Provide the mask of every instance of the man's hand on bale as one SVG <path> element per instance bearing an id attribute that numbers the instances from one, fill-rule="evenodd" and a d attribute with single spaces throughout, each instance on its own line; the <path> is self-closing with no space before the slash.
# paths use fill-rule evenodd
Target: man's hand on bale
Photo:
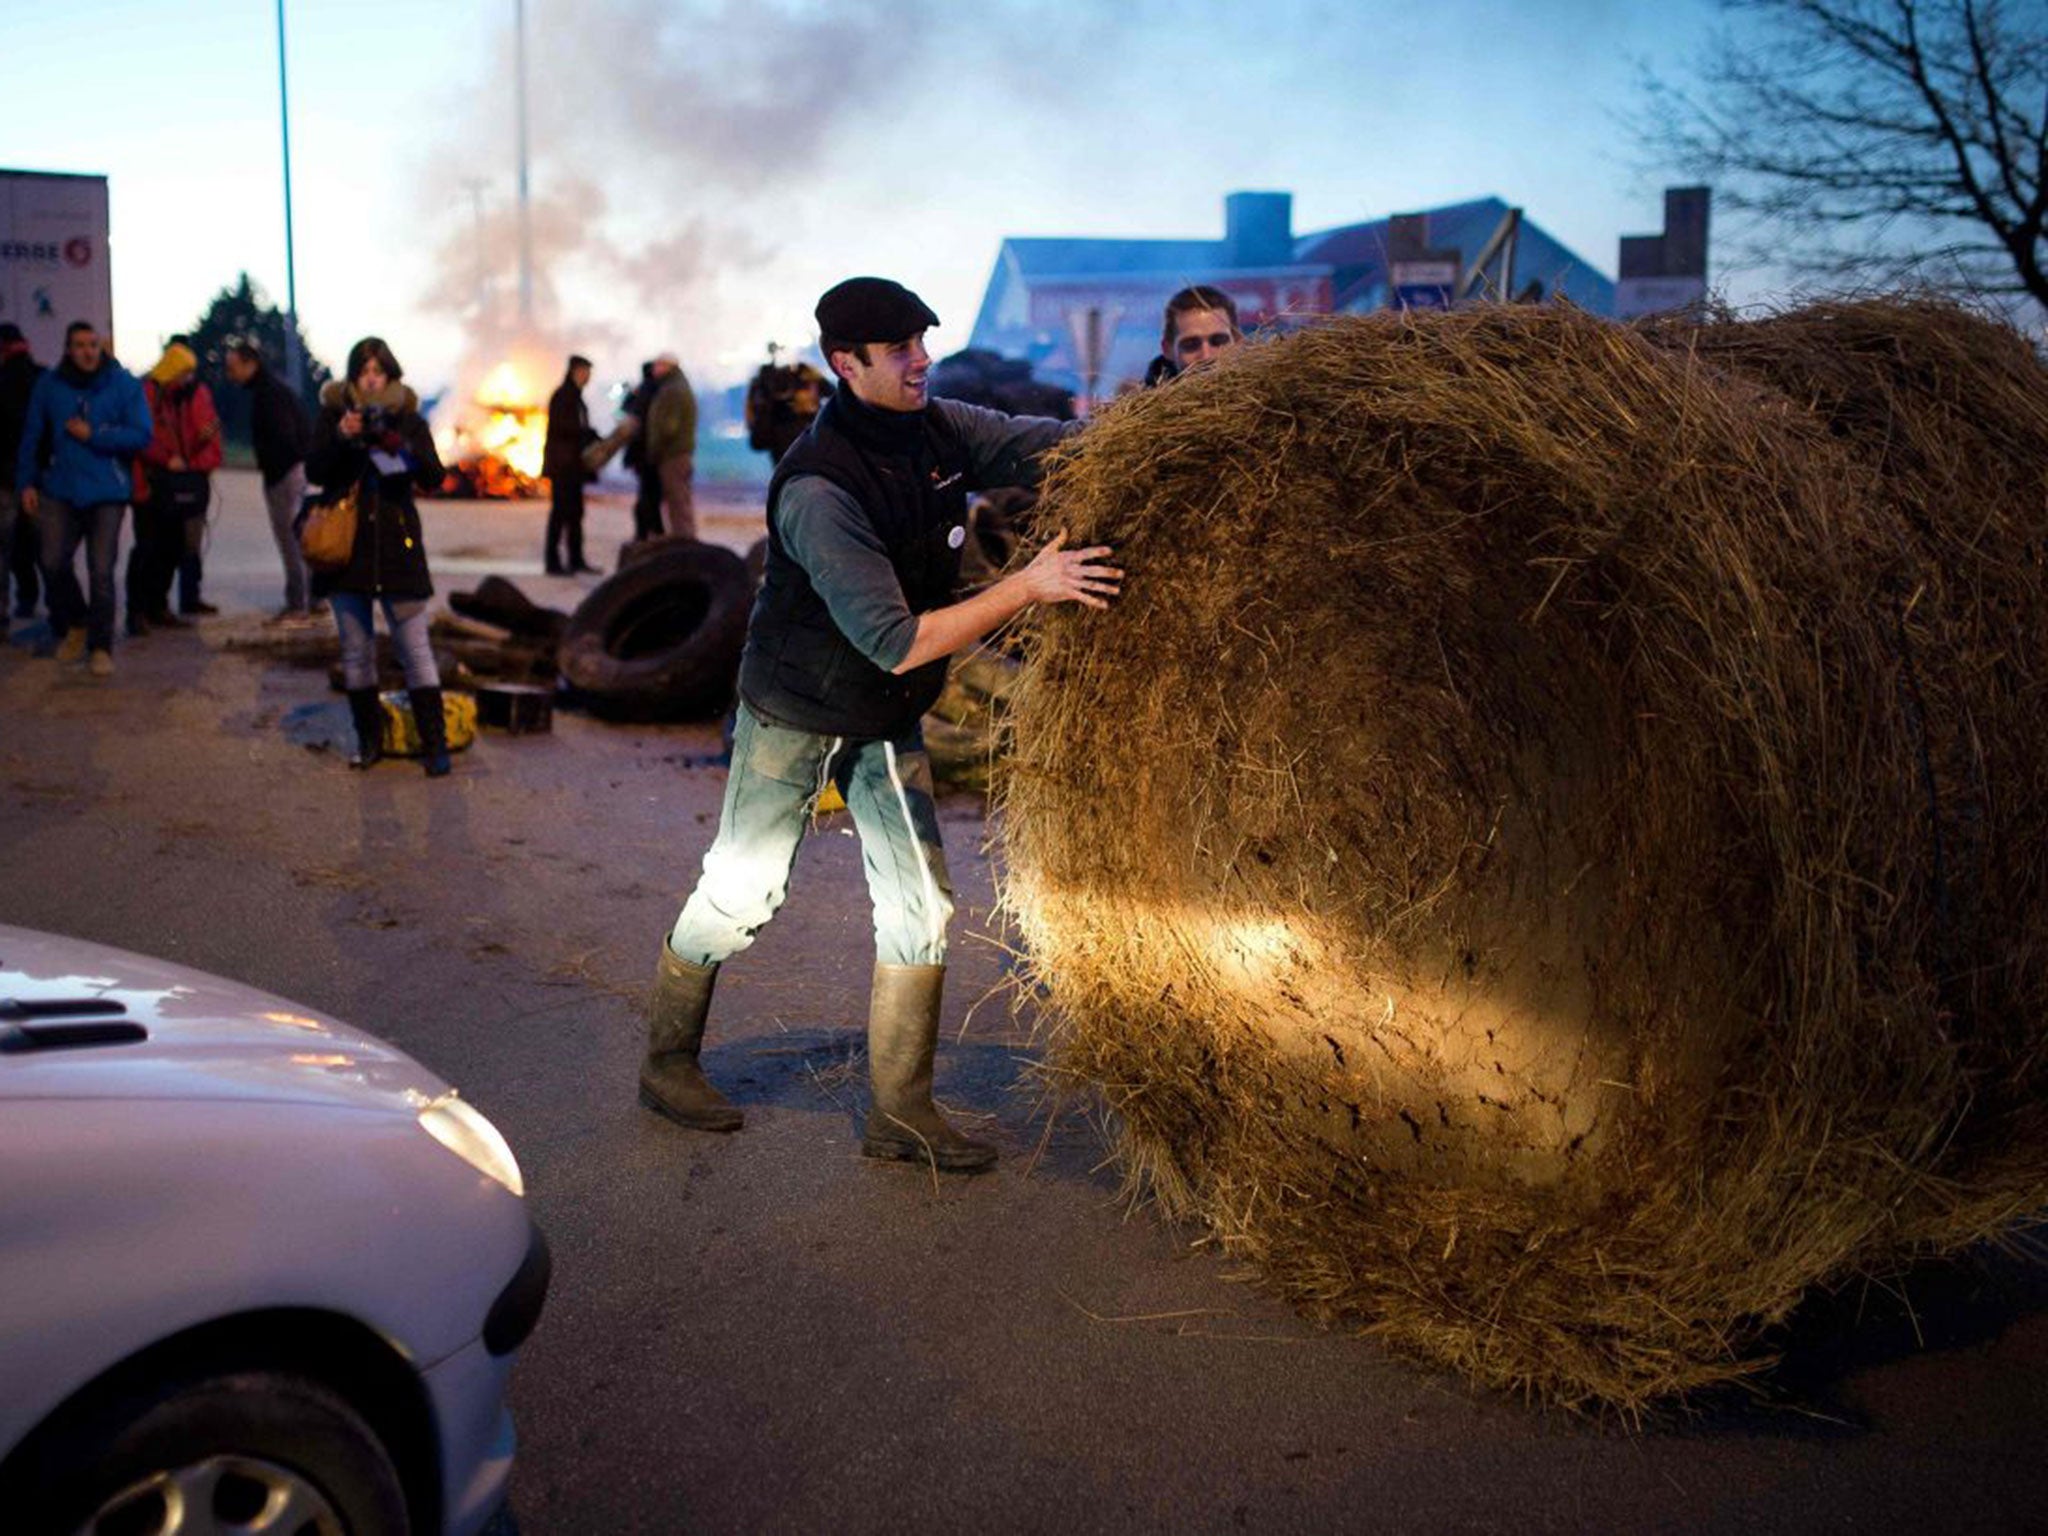
<path id="1" fill-rule="evenodd" d="M 1112 551 L 1105 545 L 1070 551 L 1064 548 L 1067 532 L 1063 529 L 1025 566 L 958 603 L 919 615 L 910 651 L 891 669 L 899 676 L 973 644 L 1034 603 L 1076 602 L 1101 611 L 1119 594 L 1122 570 L 1099 562 Z"/>
<path id="2" fill-rule="evenodd" d="M 1107 609 L 1109 599 L 1119 596 L 1122 569 L 1098 563 L 1112 553 L 1110 546 L 1095 546 L 1074 550 L 1064 549 L 1068 531 L 1063 529 L 1042 548 L 1021 574 L 1032 601 L 1043 602 L 1075 601 L 1094 609 Z"/>

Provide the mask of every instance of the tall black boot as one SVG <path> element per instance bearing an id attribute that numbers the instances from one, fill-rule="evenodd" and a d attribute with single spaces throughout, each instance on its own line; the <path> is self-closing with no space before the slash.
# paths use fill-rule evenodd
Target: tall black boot
<path id="1" fill-rule="evenodd" d="M 369 769 L 383 757 L 382 744 L 385 717 L 378 688 L 373 687 L 349 689 L 347 695 L 357 743 L 356 752 L 348 759 L 351 769 Z"/>
<path id="2" fill-rule="evenodd" d="M 664 937 L 654 993 L 648 1008 L 649 1043 L 639 1082 L 640 1101 L 647 1107 L 687 1127 L 716 1132 L 740 1130 L 744 1115 L 709 1083 L 699 1066 L 699 1055 L 718 967 L 694 964 L 677 957 Z"/>
<path id="3" fill-rule="evenodd" d="M 944 1120 L 932 1100 L 933 1065 L 945 967 L 875 964 L 867 1047 L 873 1102 L 865 1127 L 861 1153 L 866 1157 L 927 1163 L 942 1172 L 979 1173 L 995 1166 L 997 1148 L 963 1135 Z"/>
<path id="4" fill-rule="evenodd" d="M 423 751 L 424 771 L 429 778 L 449 775 L 452 766 L 447 741 L 442 688 L 409 688 L 409 696 Z"/>

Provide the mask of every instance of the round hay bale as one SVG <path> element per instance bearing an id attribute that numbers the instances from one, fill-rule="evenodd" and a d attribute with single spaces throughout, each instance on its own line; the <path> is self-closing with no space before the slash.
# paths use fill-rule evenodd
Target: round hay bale
<path id="1" fill-rule="evenodd" d="M 1985 362 L 1973 318 L 1923 315 L 1935 349 L 1900 341 L 1880 391 L 1893 425 L 1860 425 L 1850 389 L 1793 388 L 1716 330 L 1631 331 L 1561 307 L 1344 319 L 1235 352 L 1211 369 L 1111 406 L 1052 474 L 1038 525 L 1116 547 L 1127 593 L 1108 613 L 1042 612 L 1009 716 L 1004 895 L 1053 1000 L 1051 1071 L 1101 1096 L 1129 1174 L 1171 1214 L 1202 1220 L 1298 1304 L 1499 1385 L 1572 1406 L 1641 1406 L 1756 1369 L 1758 1338 L 1814 1284 L 1983 1236 L 2048 1203 L 2044 874 L 2043 539 L 2048 530 L 2048 378 L 2014 337 Z M 1869 443 L 1989 431 L 2000 445 L 1957 436 L 1936 496 Z M 1970 424 L 1994 372 L 1998 410 Z M 1783 353 L 1834 346 L 1788 333 Z"/>

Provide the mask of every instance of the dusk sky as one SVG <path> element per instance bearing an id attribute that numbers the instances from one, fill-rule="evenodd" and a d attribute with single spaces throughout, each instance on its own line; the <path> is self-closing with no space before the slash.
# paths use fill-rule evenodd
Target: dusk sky
<path id="1" fill-rule="evenodd" d="M 1612 277 L 1618 235 L 1657 231 L 1667 170 L 1643 166 L 1624 129 L 1643 64 L 1674 73 L 1696 54 L 1714 14 L 1703 0 L 1645 6 L 1594 0 L 1453 0 L 1432 4 L 1127 0 L 1113 5 L 917 0 L 527 0 L 531 157 L 540 318 L 547 344 L 590 352 L 605 379 L 670 346 L 701 383 L 732 383 L 753 369 L 768 342 L 809 343 L 816 294 L 856 271 L 897 276 L 921 292 L 942 316 L 935 352 L 964 346 L 1001 240 L 1008 235 L 1217 237 L 1228 191 L 1291 190 L 1297 233 L 1497 193 Z M 479 269 L 501 320 L 515 312 L 513 0 L 287 0 L 299 309 L 313 349 L 333 366 L 359 334 L 382 333 L 426 389 L 457 381 L 499 344 L 479 315 Z M 147 366 L 164 335 L 190 326 L 211 296 L 244 269 L 281 304 L 286 293 L 273 1 L 0 0 L 7 108 L 0 167 L 104 173 L 111 178 L 117 339 L 129 363 Z"/>

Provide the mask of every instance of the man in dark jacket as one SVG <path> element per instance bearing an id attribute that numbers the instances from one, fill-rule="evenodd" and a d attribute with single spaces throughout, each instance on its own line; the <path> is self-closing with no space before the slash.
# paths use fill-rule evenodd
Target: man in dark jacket
<path id="1" fill-rule="evenodd" d="M 0 635 L 5 633 L 9 579 L 18 527 L 26 526 L 26 520 L 18 519 L 18 505 L 16 460 L 32 387 L 42 370 L 32 359 L 27 341 L 18 325 L 0 322 Z M 37 588 L 24 582 L 16 607 L 23 618 L 32 611 Z"/>
<path id="2" fill-rule="evenodd" d="M 43 568 L 53 632 L 52 650 L 62 660 L 76 660 L 89 649 L 93 675 L 110 675 L 117 601 L 114 576 L 122 517 L 132 496 L 133 459 L 152 442 L 153 424 L 141 384 L 105 351 L 96 327 L 79 320 L 67 328 L 65 360 L 35 380 L 15 461 L 21 511 L 41 519 Z M 72 569 L 80 543 L 87 548 L 90 596 L 89 605 Z"/>
<path id="3" fill-rule="evenodd" d="M 969 1173 L 992 1167 L 996 1149 L 960 1134 L 938 1114 L 930 1093 L 951 899 L 920 721 L 944 685 L 948 659 L 1033 603 L 1074 601 L 1099 610 L 1118 592 L 1121 572 L 1100 563 L 1106 547 L 1067 551 L 1057 536 L 1024 568 L 956 602 L 968 491 L 1035 480 L 1037 456 L 1079 425 L 1016 417 L 950 400 L 928 401 L 925 331 L 937 318 L 909 289 L 880 278 L 853 278 L 827 291 L 817 306 L 821 349 L 842 386 L 779 464 L 768 493 L 769 552 L 744 651 L 732 762 L 721 821 L 698 884 L 662 948 L 640 1092 L 645 1105 L 693 1129 L 736 1131 L 743 1117 L 703 1077 L 698 1055 L 719 964 L 748 945 L 782 902 L 799 842 L 824 785 L 839 788 L 860 834 L 875 909 L 876 957 L 868 1036 L 872 1101 L 861 1152 Z"/>
<path id="4" fill-rule="evenodd" d="M 634 542 L 661 536 L 661 486 L 658 474 L 649 463 L 646 454 L 647 418 L 653 397 L 660 383 L 655 373 L 655 363 L 651 360 L 642 364 L 640 381 L 621 409 L 621 414 L 632 422 L 633 429 L 625 448 L 623 462 L 635 475 L 637 489 L 634 507 Z"/>
<path id="5" fill-rule="evenodd" d="M 563 381 L 550 398 L 543 455 L 543 473 L 550 482 L 551 508 L 545 536 L 544 562 L 547 574 L 594 573 L 596 568 L 586 563 L 583 538 L 584 492 L 587 477 L 582 454 L 596 440 L 583 394 L 592 374 L 592 362 L 578 354 L 570 356 Z M 566 543 L 567 562 L 562 558 Z"/>
<path id="6" fill-rule="evenodd" d="M 229 346 L 224 364 L 228 379 L 250 393 L 252 443 L 262 479 L 267 512 L 285 575 L 284 605 L 271 619 L 272 624 L 309 621 L 317 612 L 309 590 L 309 574 L 294 526 L 306 494 L 307 480 L 304 464 L 309 445 L 310 428 L 306 413 L 296 392 L 269 370 L 255 341 L 241 338 Z"/>

